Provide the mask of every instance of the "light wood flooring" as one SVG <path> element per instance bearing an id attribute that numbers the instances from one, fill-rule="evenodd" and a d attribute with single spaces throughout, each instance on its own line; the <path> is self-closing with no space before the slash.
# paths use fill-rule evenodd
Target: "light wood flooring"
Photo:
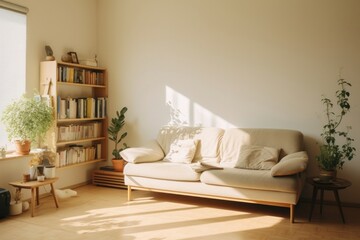
<path id="1" fill-rule="evenodd" d="M 130 240 L 166 240 L 170 239 L 195 240 L 205 240 L 214 239 L 219 240 L 238 239 L 360 239 L 360 208 L 343 208 L 347 224 L 342 224 L 338 209 L 334 206 L 325 205 L 323 209 L 323 216 L 319 215 L 319 206 L 315 208 L 312 222 L 307 221 L 310 205 L 302 202 L 296 207 L 295 224 L 290 224 L 289 219 L 289 211 L 285 208 L 231 202 L 138 191 L 134 192 L 134 201 L 128 203 L 126 199 L 127 194 L 126 190 L 87 185 L 75 189 L 79 196 L 59 201 L 60 208 L 56 209 L 52 197 L 47 197 L 40 199 L 40 206 L 36 208 L 35 218 L 30 218 L 30 210 L 18 216 L 13 216 L 0 220 L 0 240 L 41 240 L 62 239 L 71 240 L 80 239 L 93 240 L 121 239 Z"/>

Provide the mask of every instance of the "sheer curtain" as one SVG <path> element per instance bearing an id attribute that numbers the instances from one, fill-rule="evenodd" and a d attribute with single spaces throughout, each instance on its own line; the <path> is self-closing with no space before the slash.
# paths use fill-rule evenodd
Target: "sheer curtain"
<path id="1" fill-rule="evenodd" d="M 5 2 L 6 1 L 0 1 L 0 115 L 4 108 L 12 101 L 25 93 L 26 81 L 26 15 L 27 9 L 20 6 Z M 8 143 L 7 135 L 3 125 L 0 121 L 0 146 L 7 146 L 8 150 L 12 148 L 11 144 Z"/>

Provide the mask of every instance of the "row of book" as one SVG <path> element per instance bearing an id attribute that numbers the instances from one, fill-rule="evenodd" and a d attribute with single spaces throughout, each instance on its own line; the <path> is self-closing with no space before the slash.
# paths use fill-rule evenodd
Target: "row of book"
<path id="1" fill-rule="evenodd" d="M 62 98 L 58 95 L 57 106 L 57 115 L 58 119 L 65 119 L 70 118 L 68 119 L 81 118 L 102 118 L 106 117 L 107 113 L 107 98 L 102 97 L 96 98 L 72 98 L 70 97 L 66 98 Z"/>
<path id="2" fill-rule="evenodd" d="M 104 72 L 100 71 L 90 70 L 86 69 L 82 69 L 71 67 L 63 66 L 59 66 L 58 69 L 58 81 L 60 82 L 77 83 L 82 84 L 101 85 L 105 85 L 104 76 Z"/>
<path id="3" fill-rule="evenodd" d="M 101 122 L 91 122 L 93 123 L 89 123 L 80 125 L 59 126 L 57 127 L 58 137 L 58 141 L 69 141 L 85 139 L 92 138 L 96 138 L 101 136 L 102 124 Z"/>
<path id="4" fill-rule="evenodd" d="M 77 145 L 73 145 L 66 148 L 58 151 L 57 153 L 56 160 L 56 167 L 63 167 L 69 165 L 81 163 L 97 159 L 101 159 L 101 144 L 96 144 L 95 146 L 83 147 L 85 146 Z"/>

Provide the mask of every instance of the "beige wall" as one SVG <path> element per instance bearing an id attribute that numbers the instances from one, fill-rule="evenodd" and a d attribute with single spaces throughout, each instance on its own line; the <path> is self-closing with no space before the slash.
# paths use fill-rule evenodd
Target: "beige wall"
<path id="1" fill-rule="evenodd" d="M 63 0 L 59 1 L 53 0 L 11 0 L 11 2 L 20 4 L 29 8 L 29 12 L 27 16 L 27 84 L 26 88 L 28 93 L 39 88 L 39 62 L 45 59 L 45 54 L 44 45 L 49 44 L 52 48 L 56 59 L 60 60 L 62 54 L 70 50 L 78 52 L 78 58 L 86 58 L 97 53 L 97 30 L 96 25 L 97 21 L 96 0 Z M 21 178 L 23 173 L 28 170 L 28 163 L 29 158 L 21 159 L 0 160 L 0 187 L 10 188 L 7 183 Z M 55 187 L 60 188 L 82 183 L 90 179 L 91 170 L 94 166 L 91 165 L 58 170 L 57 174 L 60 178 Z"/>
<path id="2" fill-rule="evenodd" d="M 345 122 L 353 126 L 353 136 L 357 139 L 355 146 L 360 152 L 360 129 L 358 124 L 360 117 L 360 66 L 360 2 L 356 0 L 292 0 L 190 0 L 147 0 L 100 0 L 99 5 L 99 44 L 100 60 L 109 70 L 111 113 L 125 105 L 129 108 L 127 120 L 130 137 L 126 141 L 132 145 L 138 145 L 155 136 L 160 126 L 169 122 L 178 122 L 226 127 L 236 126 L 241 127 L 288 128 L 302 130 L 306 139 L 306 147 L 312 157 L 308 174 L 318 174 L 314 157 L 317 153 L 317 144 L 323 123 L 323 107 L 320 101 L 322 93 L 332 97 L 335 93 L 339 70 L 342 69 L 342 76 L 353 83 L 352 110 Z M 343 171 L 338 175 L 353 181 L 353 186 L 342 192 L 343 201 L 360 203 L 360 194 L 355 190 L 360 188 L 360 158 L 346 163 Z M 310 190 L 307 186 L 305 196 L 310 197 Z M 332 200 L 333 196 L 329 194 L 328 198 Z"/>

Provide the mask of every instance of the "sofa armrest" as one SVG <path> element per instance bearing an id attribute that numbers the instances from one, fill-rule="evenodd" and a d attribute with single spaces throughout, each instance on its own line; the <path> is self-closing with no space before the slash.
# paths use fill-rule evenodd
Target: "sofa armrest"
<path id="1" fill-rule="evenodd" d="M 306 152 L 304 151 L 300 151 L 302 152 L 298 152 L 290 154 L 284 157 L 275 165 L 271 168 L 271 175 L 274 176 L 284 176 L 291 175 L 304 171 L 307 167 L 308 160 L 308 156 Z"/>
<path id="2" fill-rule="evenodd" d="M 121 157 L 126 161 L 132 163 L 157 162 L 156 161 L 161 161 L 164 157 L 164 153 L 160 146 L 157 142 L 158 141 L 154 140 L 150 142 L 145 146 L 143 147 L 138 147 L 128 148 L 120 152 Z"/>

